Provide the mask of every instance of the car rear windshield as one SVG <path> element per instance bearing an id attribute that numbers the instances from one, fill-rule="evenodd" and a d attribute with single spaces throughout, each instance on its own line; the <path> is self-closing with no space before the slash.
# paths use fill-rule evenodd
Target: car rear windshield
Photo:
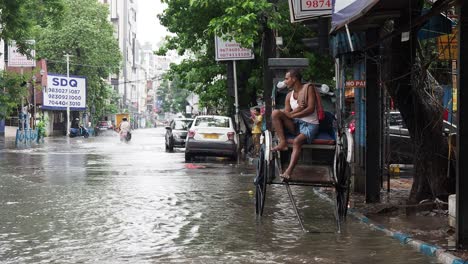
<path id="1" fill-rule="evenodd" d="M 107 126 L 110 124 L 106 121 L 101 121 L 100 124 L 102 126 Z"/>
<path id="2" fill-rule="evenodd" d="M 187 130 L 190 126 L 193 121 L 191 120 L 176 120 L 174 124 L 174 129 L 183 130 Z"/>
<path id="3" fill-rule="evenodd" d="M 229 118 L 225 117 L 200 117 L 199 119 L 198 117 L 195 123 L 195 126 L 202 127 L 219 127 L 228 128 L 230 127 Z"/>

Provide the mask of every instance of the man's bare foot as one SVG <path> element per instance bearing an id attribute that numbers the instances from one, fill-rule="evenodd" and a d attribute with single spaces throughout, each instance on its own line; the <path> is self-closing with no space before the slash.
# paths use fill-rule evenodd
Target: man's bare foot
<path id="1" fill-rule="evenodd" d="M 287 144 L 283 144 L 281 143 L 279 144 L 273 148 L 272 147 L 272 151 L 286 151 L 288 148 Z"/>

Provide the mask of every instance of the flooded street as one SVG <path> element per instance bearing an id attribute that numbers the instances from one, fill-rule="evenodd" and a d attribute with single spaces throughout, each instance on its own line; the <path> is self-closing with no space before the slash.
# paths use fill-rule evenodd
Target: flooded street
<path id="1" fill-rule="evenodd" d="M 0 152 L 0 263 L 165 263 L 170 262 L 187 263 L 435 263 L 435 261 L 349 218 L 342 234 L 336 234 L 331 204 L 317 197 L 310 188 L 298 187 L 292 188 L 307 228 L 322 230 L 320 234 L 303 233 L 291 208 L 286 191 L 282 186 L 269 186 L 264 217 L 256 219 L 254 204 L 254 167 L 246 164 L 237 165 L 222 159 L 201 159 L 192 164 L 185 164 L 183 149 L 170 154 L 164 151 L 164 128 L 135 130 L 132 140 L 129 144 L 121 143 L 116 135 L 82 138 L 47 138 L 45 144 L 31 148 L 12 148 L 11 142 L 1 143 Z"/>

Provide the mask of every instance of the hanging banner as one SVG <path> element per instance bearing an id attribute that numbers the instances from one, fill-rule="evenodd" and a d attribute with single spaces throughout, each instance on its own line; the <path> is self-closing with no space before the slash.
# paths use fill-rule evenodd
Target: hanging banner
<path id="1" fill-rule="evenodd" d="M 31 50 L 31 58 L 28 58 L 27 55 L 20 53 L 18 50 L 15 42 L 12 42 L 8 47 L 8 61 L 7 65 L 10 67 L 36 67 L 35 54 L 35 50 Z M 34 45 L 35 41 L 30 39 L 29 44 Z"/>
<path id="2" fill-rule="evenodd" d="M 254 59 L 254 54 L 252 49 L 244 48 L 238 43 L 233 40 L 229 41 L 224 40 L 220 37 L 215 37 L 216 56 L 215 61 L 238 60 L 247 60 Z"/>
<path id="3" fill-rule="evenodd" d="M 332 0 L 289 0 L 290 17 L 292 23 L 316 18 L 320 17 L 331 16 L 332 12 Z"/>
<path id="4" fill-rule="evenodd" d="M 70 76 L 68 79 L 67 76 L 54 74 L 48 74 L 47 79 L 47 86 L 43 90 L 43 104 L 42 109 L 53 110 L 66 110 L 69 103 L 70 110 L 75 111 L 81 111 L 86 110 L 86 78 L 82 77 L 74 76 Z"/>

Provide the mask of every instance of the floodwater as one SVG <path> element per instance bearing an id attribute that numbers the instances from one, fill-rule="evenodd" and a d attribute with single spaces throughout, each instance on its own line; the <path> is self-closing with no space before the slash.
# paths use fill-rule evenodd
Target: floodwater
<path id="1" fill-rule="evenodd" d="M 15 148 L 10 141 L 0 142 L 0 263 L 238 263 L 436 263 L 435 259 L 429 258 L 366 226 L 349 218 L 342 234 L 337 234 L 331 204 L 319 198 L 310 188 L 292 187 L 307 229 L 322 231 L 317 234 L 303 233 L 292 210 L 285 188 L 281 186 L 269 186 L 264 216 L 260 219 L 256 217 L 254 206 L 254 167 L 247 164 L 238 165 L 218 158 L 202 159 L 192 164 L 185 164 L 183 149 L 170 154 L 164 151 L 164 128 L 135 130 L 130 144 L 120 143 L 118 137 L 114 135 L 85 138 L 46 138 L 44 145 Z"/>

